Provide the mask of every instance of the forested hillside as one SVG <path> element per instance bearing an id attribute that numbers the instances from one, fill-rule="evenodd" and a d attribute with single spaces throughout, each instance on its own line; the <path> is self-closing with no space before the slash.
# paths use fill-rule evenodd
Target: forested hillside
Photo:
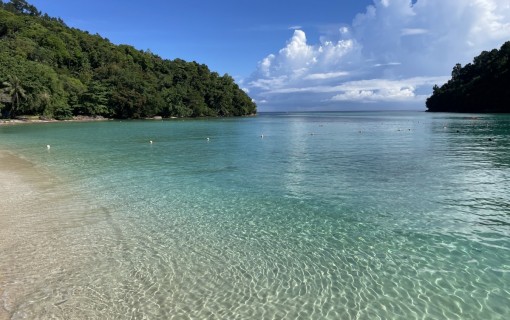
<path id="1" fill-rule="evenodd" d="M 237 116 L 256 113 L 256 106 L 245 92 L 241 90 L 230 76 L 211 72 L 206 65 L 180 60 L 166 60 L 148 51 L 140 51 L 129 45 L 114 45 L 108 39 L 66 26 L 62 20 L 43 14 L 24 0 L 13 0 L 7 3 L 0 1 L 0 109 L 3 117 L 14 117 L 20 115 L 38 115 L 63 119 L 79 115 L 99 116 L 119 118 L 141 118 L 157 116 L 170 117 Z"/>
<path id="2" fill-rule="evenodd" d="M 470 112 L 481 113 L 485 112 L 498 113 L 506 113 L 510 112 L 510 41 L 504 44 L 499 50 L 495 49 L 489 52 L 485 51 L 475 58 L 473 62 L 468 64 L 463 67 L 459 64 L 454 67 L 452 73 L 452 78 L 447 83 L 440 87 L 434 86 L 432 96 L 428 98 L 426 103 L 428 111 L 435 112 Z"/>

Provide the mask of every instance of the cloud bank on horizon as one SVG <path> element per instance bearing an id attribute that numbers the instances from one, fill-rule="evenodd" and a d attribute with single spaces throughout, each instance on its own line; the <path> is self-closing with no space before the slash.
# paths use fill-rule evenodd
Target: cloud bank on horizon
<path id="1" fill-rule="evenodd" d="M 453 66 L 457 63 L 467 64 L 482 51 L 497 48 L 510 39 L 510 2 L 506 0 L 374 0 L 373 4 L 367 7 L 365 12 L 357 15 L 351 23 L 339 27 L 334 36 L 328 35 L 321 36 L 315 44 L 309 42 L 302 28 L 294 28 L 294 34 L 285 47 L 261 60 L 256 71 L 242 83 L 255 99 L 261 111 L 296 110 L 425 109 L 425 101 L 435 83 L 440 85 L 448 80 Z"/>

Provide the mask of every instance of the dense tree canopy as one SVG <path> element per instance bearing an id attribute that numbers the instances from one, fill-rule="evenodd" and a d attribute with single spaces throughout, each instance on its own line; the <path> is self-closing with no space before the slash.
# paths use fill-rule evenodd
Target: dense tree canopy
<path id="1" fill-rule="evenodd" d="M 122 118 L 141 118 L 159 115 L 165 117 L 237 116 L 256 113 L 256 106 L 245 92 L 241 90 L 230 76 L 211 72 L 206 65 L 180 60 L 166 60 L 148 51 L 140 51 L 129 45 L 114 45 L 108 39 L 66 26 L 62 20 L 43 14 L 24 0 L 15 0 L 5 3 L 0 0 L 0 106 L 3 116 L 30 114 L 60 118 L 68 118 L 74 115 L 86 115 Z M 11 96 L 13 78 L 20 90 L 16 97 Z"/>
<path id="2" fill-rule="evenodd" d="M 475 58 L 473 62 L 468 64 L 463 67 L 459 64 L 455 65 L 452 71 L 452 78 L 447 83 L 440 87 L 434 86 L 432 96 L 428 98 L 426 103 L 428 111 L 437 112 L 473 112 L 478 113 L 483 112 L 502 113 L 506 113 L 510 112 L 510 41 L 504 44 L 499 50 L 495 49 L 489 52 L 485 51 Z"/>

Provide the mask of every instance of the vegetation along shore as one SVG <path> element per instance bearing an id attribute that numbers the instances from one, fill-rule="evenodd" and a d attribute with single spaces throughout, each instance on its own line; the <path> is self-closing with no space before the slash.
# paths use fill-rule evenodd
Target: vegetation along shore
<path id="1" fill-rule="evenodd" d="M 461 64 L 456 64 L 452 71 L 452 77 L 448 82 L 440 87 L 434 86 L 432 96 L 427 99 L 426 103 L 428 111 L 433 112 L 458 112 L 481 113 L 510 113 L 510 40 L 502 45 L 500 49 L 494 49 L 489 52 L 484 50 L 481 54 L 474 58 L 473 63 L 469 63 L 463 67 Z"/>
<path id="2" fill-rule="evenodd" d="M 13 0 L 7 3 L 0 1 L 0 112 L 3 118 L 15 118 L 20 115 L 35 115 L 47 119 L 71 119 L 78 116 L 113 118 L 194 117 L 221 117 L 250 115 L 256 113 L 256 105 L 228 74 L 222 75 L 211 71 L 206 65 L 179 59 L 166 60 L 151 52 L 136 49 L 129 45 L 114 45 L 106 38 L 73 28 L 68 27 L 62 19 L 48 16 L 24 0 Z"/>

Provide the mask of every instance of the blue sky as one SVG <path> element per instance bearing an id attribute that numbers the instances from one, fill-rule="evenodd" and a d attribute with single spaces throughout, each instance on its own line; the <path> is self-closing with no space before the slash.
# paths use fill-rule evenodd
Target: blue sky
<path id="1" fill-rule="evenodd" d="M 270 1 L 222 0 L 153 1 L 145 2 L 127 0 L 121 1 L 31 0 L 38 9 L 52 16 L 60 17 L 70 26 L 100 34 L 117 44 L 129 44 L 169 59 L 180 58 L 207 64 L 211 70 L 232 75 L 257 103 L 259 111 L 310 110 L 336 110 L 425 109 L 424 102 L 433 85 L 446 81 L 455 63 L 467 63 L 482 51 L 497 48 L 510 39 L 510 2 L 506 0 L 319 0 Z"/>

